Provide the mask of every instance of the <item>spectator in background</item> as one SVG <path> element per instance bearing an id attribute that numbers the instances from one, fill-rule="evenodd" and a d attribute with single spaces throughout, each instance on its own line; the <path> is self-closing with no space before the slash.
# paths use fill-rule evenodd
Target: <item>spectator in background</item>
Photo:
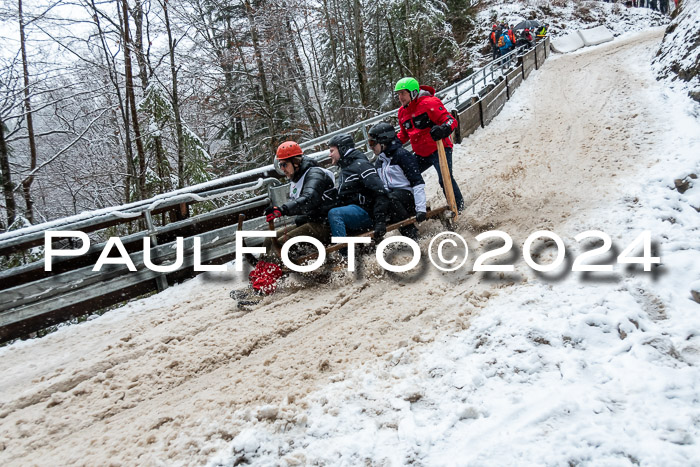
<path id="1" fill-rule="evenodd" d="M 492 61 L 499 57 L 499 51 L 497 43 L 499 36 L 499 32 L 498 25 L 494 24 L 490 33 L 489 34 L 489 43 L 492 49 Z"/>
<path id="2" fill-rule="evenodd" d="M 519 47 L 531 48 L 534 44 L 533 36 L 529 28 L 525 28 L 516 42 L 516 46 Z"/>
<path id="3" fill-rule="evenodd" d="M 512 25 L 509 25 L 509 27 L 507 31 L 507 33 L 513 46 L 516 44 L 517 40 L 516 36 L 514 32 L 513 27 Z"/>
<path id="4" fill-rule="evenodd" d="M 546 36 L 548 29 L 548 24 L 543 24 L 536 32 L 537 39 L 538 38 L 543 38 Z"/>
<path id="5" fill-rule="evenodd" d="M 506 55 L 510 50 L 512 48 L 513 44 L 508 33 L 504 32 L 500 37 L 498 41 L 499 52 L 500 56 Z"/>

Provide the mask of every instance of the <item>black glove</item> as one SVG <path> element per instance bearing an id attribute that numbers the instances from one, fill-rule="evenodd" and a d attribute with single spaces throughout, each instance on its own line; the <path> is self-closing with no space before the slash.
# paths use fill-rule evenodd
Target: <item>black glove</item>
<path id="1" fill-rule="evenodd" d="M 435 141 L 439 141 L 445 138 L 449 137 L 452 132 L 452 130 L 448 124 L 444 124 L 440 125 L 436 125 L 431 128 L 430 133 L 431 138 Z"/>
<path id="2" fill-rule="evenodd" d="M 420 211 L 418 211 L 415 217 L 417 222 L 420 223 L 426 220 L 427 219 L 426 212 Z"/>
<path id="3" fill-rule="evenodd" d="M 383 223 L 378 223 L 376 224 L 375 225 L 374 232 L 374 236 L 375 240 L 380 240 L 386 233 L 386 225 Z"/>
<path id="4" fill-rule="evenodd" d="M 277 218 L 281 217 L 286 214 L 286 206 L 283 205 L 281 208 L 276 206 L 271 206 L 265 209 L 266 222 L 270 222 Z"/>

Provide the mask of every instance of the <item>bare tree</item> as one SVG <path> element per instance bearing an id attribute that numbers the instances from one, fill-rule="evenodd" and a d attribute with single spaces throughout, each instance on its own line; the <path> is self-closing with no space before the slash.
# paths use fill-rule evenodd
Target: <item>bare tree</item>
<path id="1" fill-rule="evenodd" d="M 125 77 L 125 89 L 127 101 L 127 106 L 129 110 L 134 134 L 137 151 L 138 169 L 137 178 L 139 197 L 142 199 L 147 197 L 146 190 L 146 160 L 137 112 L 133 79 L 133 74 L 131 62 L 131 43 L 129 23 L 128 8 L 126 0 L 122 0 L 122 30 Z"/>
<path id="2" fill-rule="evenodd" d="M 15 221 L 16 213 L 16 206 L 13 194 L 13 187 L 9 161 L 9 152 L 5 137 L 5 123 L 1 114 L 0 115 L 0 173 L 2 177 L 3 192 L 5 201 L 5 205 L 7 216 L 7 225 L 10 226 Z"/>
<path id="3" fill-rule="evenodd" d="M 353 22 L 352 36 L 354 48 L 355 65 L 361 104 L 366 108 L 369 106 L 369 97 L 368 82 L 366 68 L 367 57 L 366 50 L 366 39 L 364 31 L 362 13 L 360 0 L 353 0 L 352 4 Z"/>
<path id="4" fill-rule="evenodd" d="M 37 150 L 34 132 L 33 118 L 31 104 L 29 75 L 26 48 L 25 26 L 23 12 L 23 5 L 22 0 L 18 0 L 18 13 L 20 36 L 20 41 L 23 70 L 24 92 L 24 105 L 25 111 L 30 153 L 30 157 L 29 172 L 33 172 L 37 164 Z M 31 193 L 31 186 L 34 178 L 31 174 L 22 181 L 23 192 L 26 208 L 25 216 L 30 223 L 34 222 L 33 209 L 33 203 Z"/>
<path id="5" fill-rule="evenodd" d="M 7 227 L 11 226 L 15 221 L 17 213 L 17 208 L 14 196 L 14 185 L 12 181 L 12 174 L 10 166 L 10 152 L 7 140 L 7 123 L 8 117 L 18 106 L 17 100 L 20 95 L 19 78 L 16 70 L 17 66 L 16 60 L 3 60 L 0 69 L 0 174 L 2 177 L 3 195 L 7 219 Z"/>
<path id="6" fill-rule="evenodd" d="M 171 99 L 175 122 L 177 141 L 178 182 L 178 188 L 184 187 L 185 181 L 185 156 L 183 132 L 178 90 L 177 68 L 175 62 L 175 50 L 178 42 L 173 38 L 168 11 L 167 0 L 162 0 L 160 3 L 163 12 L 166 30 L 168 38 L 168 49 L 170 61 L 171 81 L 172 90 Z"/>

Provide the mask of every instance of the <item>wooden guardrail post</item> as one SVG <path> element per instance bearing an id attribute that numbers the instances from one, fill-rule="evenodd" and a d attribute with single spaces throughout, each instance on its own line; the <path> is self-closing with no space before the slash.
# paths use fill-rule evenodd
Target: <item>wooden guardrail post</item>
<path id="1" fill-rule="evenodd" d="M 151 241 L 151 248 L 158 246 L 156 231 L 155 227 L 152 220 L 151 212 L 147 209 L 144 214 L 148 231 Z M 164 290 L 168 288 L 167 278 L 164 272 L 156 277 L 156 280 L 158 292 L 162 292 Z"/>

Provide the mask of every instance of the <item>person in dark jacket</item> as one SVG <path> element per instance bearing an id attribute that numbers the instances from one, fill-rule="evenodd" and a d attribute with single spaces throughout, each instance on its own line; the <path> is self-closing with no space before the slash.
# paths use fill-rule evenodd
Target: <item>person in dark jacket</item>
<path id="1" fill-rule="evenodd" d="M 425 183 L 422 177 L 416 158 L 405 149 L 397 137 L 394 127 L 390 123 L 382 122 L 373 126 L 368 133 L 368 142 L 373 151 L 377 156 L 375 167 L 385 187 L 389 192 L 391 203 L 390 222 L 398 222 L 414 215 L 419 223 L 426 219 L 426 206 Z M 403 235 L 414 239 L 418 238 L 418 229 L 412 224 L 399 229 Z"/>
<path id="2" fill-rule="evenodd" d="M 536 37 L 539 39 L 544 38 L 547 34 L 548 30 L 548 26 L 547 24 L 543 24 L 536 32 Z"/>
<path id="3" fill-rule="evenodd" d="M 497 42 L 500 35 L 500 32 L 498 28 L 498 25 L 494 24 L 490 33 L 489 34 L 488 38 L 492 51 L 492 59 L 495 60 L 499 55 L 499 50 L 497 46 Z"/>
<path id="4" fill-rule="evenodd" d="M 514 44 L 511 39 L 511 37 L 508 31 L 504 31 L 504 32 L 499 39 L 498 44 L 500 56 L 504 56 L 510 51 Z"/>
<path id="5" fill-rule="evenodd" d="M 441 100 L 434 96 L 435 90 L 428 86 L 420 86 L 417 80 L 409 76 L 398 81 L 395 87 L 395 91 L 401 104 L 398 113 L 400 128 L 398 135 L 399 140 L 404 143 L 410 140 L 413 151 L 416 155 L 419 167 L 422 173 L 432 166 L 437 171 L 439 184 L 444 190 L 439 163 L 437 147 L 437 141 L 442 141 L 444 146 L 457 208 L 461 212 L 464 208 L 464 201 L 460 190 L 452 174 L 452 149 L 453 145 L 450 139 L 451 132 L 457 127 L 457 122 L 447 110 Z"/>
<path id="6" fill-rule="evenodd" d="M 341 169 L 337 189 L 339 206 L 330 210 L 328 216 L 331 232 L 334 237 L 346 237 L 348 231 L 359 232 L 368 230 L 373 228 L 376 241 L 386 234 L 386 221 L 390 203 L 385 187 L 375 169 L 364 154 L 356 149 L 352 136 L 348 134 L 334 136 L 329 142 L 331 161 Z"/>
<path id="7" fill-rule="evenodd" d="M 330 243 L 330 230 L 327 220 L 327 213 L 335 205 L 336 197 L 334 174 L 329 170 L 320 167 L 316 161 L 303 155 L 301 147 L 295 141 L 286 141 L 279 146 L 276 153 L 276 164 L 290 182 L 290 200 L 279 206 L 271 206 L 266 209 L 265 214 L 268 222 L 283 216 L 296 216 L 295 221 L 296 227 L 291 230 L 284 228 L 277 232 L 277 239 L 283 243 L 292 237 L 308 235 L 318 239 L 326 244 Z"/>
<path id="8" fill-rule="evenodd" d="M 534 46 L 534 40 L 529 28 L 525 28 L 518 39 L 516 45 L 518 48 L 523 47 L 529 49 Z"/>
<path id="9" fill-rule="evenodd" d="M 278 171 L 284 174 L 290 182 L 289 201 L 279 206 L 270 206 L 265 210 L 266 220 L 270 222 L 283 216 L 295 216 L 295 227 L 289 228 L 285 226 L 277 231 L 277 240 L 282 243 L 294 237 L 303 236 L 311 236 L 326 244 L 330 244 L 330 230 L 327 220 L 327 214 L 330 208 L 335 205 L 335 178 L 332 172 L 319 166 L 316 161 L 303 155 L 301 147 L 295 141 L 286 141 L 279 146 L 276 152 L 275 164 Z M 244 309 L 248 306 L 256 304 L 266 295 L 273 293 L 283 272 L 280 266 L 280 258 L 269 252 L 273 241 L 267 237 L 263 243 L 269 253 L 257 258 L 252 257 L 248 259 L 251 265 L 255 266 L 249 275 L 249 284 L 246 288 L 234 290 L 230 293 L 231 298 L 237 300 L 239 308 Z M 291 256 L 299 256 L 309 253 L 308 249 L 296 244 Z"/>

